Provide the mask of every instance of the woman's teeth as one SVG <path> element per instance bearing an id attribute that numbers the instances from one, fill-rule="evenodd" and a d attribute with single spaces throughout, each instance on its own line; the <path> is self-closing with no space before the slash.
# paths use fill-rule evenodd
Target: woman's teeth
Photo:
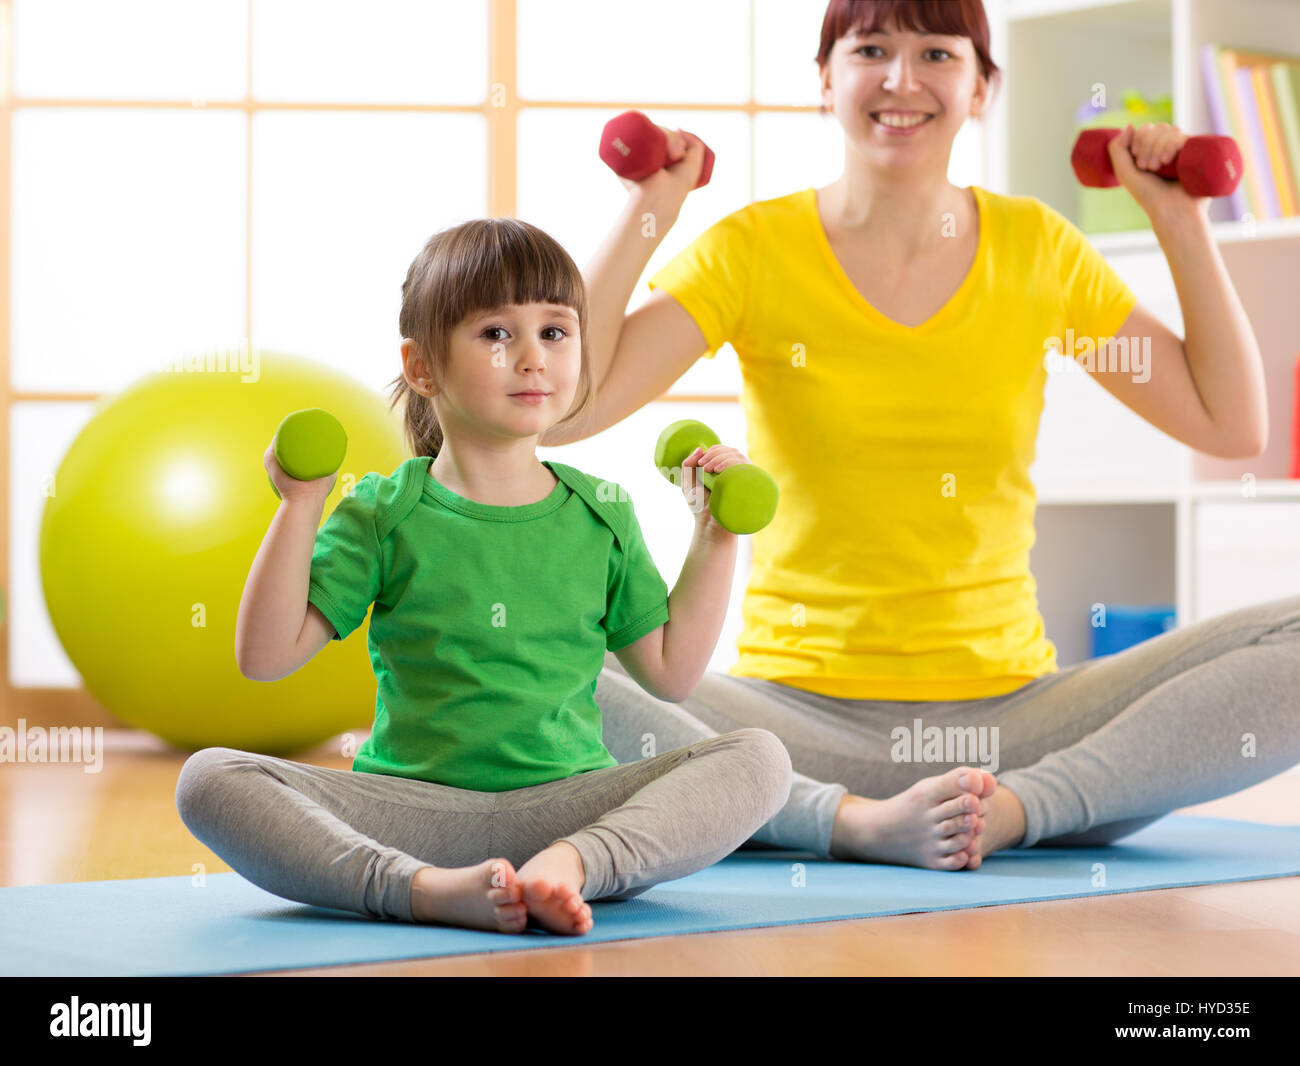
<path id="1" fill-rule="evenodd" d="M 908 128 L 918 125 L 932 117 L 927 114 L 916 113 L 907 115 L 887 112 L 883 113 L 877 112 L 871 116 L 881 124 L 897 128 Z"/>

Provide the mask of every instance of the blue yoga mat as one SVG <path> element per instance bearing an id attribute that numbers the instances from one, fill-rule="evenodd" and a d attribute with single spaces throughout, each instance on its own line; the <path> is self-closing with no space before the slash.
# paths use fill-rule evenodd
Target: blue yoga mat
<path id="1" fill-rule="evenodd" d="M 349 912 L 302 905 L 268 893 L 234 873 L 212 874 L 200 888 L 188 876 L 0 888 L 0 973 L 7 976 L 158 976 L 213 975 L 534 948 L 1121 893 L 1171 887 L 1300 875 L 1300 826 L 1274 826 L 1231 820 L 1170 815 L 1118 842 L 1101 848 L 1013 849 L 995 854 L 974 871 L 948 872 L 817 859 L 804 852 L 746 849 L 696 874 L 659 885 L 632 900 L 592 904 L 594 930 L 579 938 L 531 930 L 517 935 L 372 919 Z"/>

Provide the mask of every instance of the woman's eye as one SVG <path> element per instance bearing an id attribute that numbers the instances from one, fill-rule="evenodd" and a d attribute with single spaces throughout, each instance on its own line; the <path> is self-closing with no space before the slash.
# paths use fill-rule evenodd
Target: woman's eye
<path id="1" fill-rule="evenodd" d="M 925 54 L 936 53 L 940 53 L 946 57 L 951 58 L 951 53 L 944 49 L 937 48 L 927 49 Z M 873 45 L 864 45 L 855 50 L 855 53 L 860 53 L 868 49 L 873 49 L 880 52 L 880 47 Z M 873 55 L 867 58 L 875 58 Z"/>

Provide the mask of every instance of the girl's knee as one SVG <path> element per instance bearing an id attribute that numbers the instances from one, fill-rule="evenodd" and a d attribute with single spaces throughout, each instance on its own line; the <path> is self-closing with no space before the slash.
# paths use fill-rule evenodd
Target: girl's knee
<path id="1" fill-rule="evenodd" d="M 764 776 L 775 789 L 783 788 L 788 796 L 793 771 L 790 756 L 784 744 L 777 735 L 766 729 L 755 727 L 747 727 L 735 731 L 729 735 L 744 738 L 745 747 L 752 751 L 766 771 Z"/>
<path id="2" fill-rule="evenodd" d="M 201 805 L 202 798 L 214 782 L 242 753 L 226 747 L 210 747 L 199 750 L 188 757 L 181 769 L 176 786 L 175 801 L 182 820 L 188 822 Z"/>

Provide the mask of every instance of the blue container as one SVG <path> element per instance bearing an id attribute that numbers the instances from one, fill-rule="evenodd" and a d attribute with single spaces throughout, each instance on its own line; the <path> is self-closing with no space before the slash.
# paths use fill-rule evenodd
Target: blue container
<path id="1" fill-rule="evenodd" d="M 1104 626 L 1094 625 L 1092 629 L 1093 658 L 1117 653 L 1176 627 L 1176 610 L 1174 605 L 1134 605 L 1104 604 Z"/>

